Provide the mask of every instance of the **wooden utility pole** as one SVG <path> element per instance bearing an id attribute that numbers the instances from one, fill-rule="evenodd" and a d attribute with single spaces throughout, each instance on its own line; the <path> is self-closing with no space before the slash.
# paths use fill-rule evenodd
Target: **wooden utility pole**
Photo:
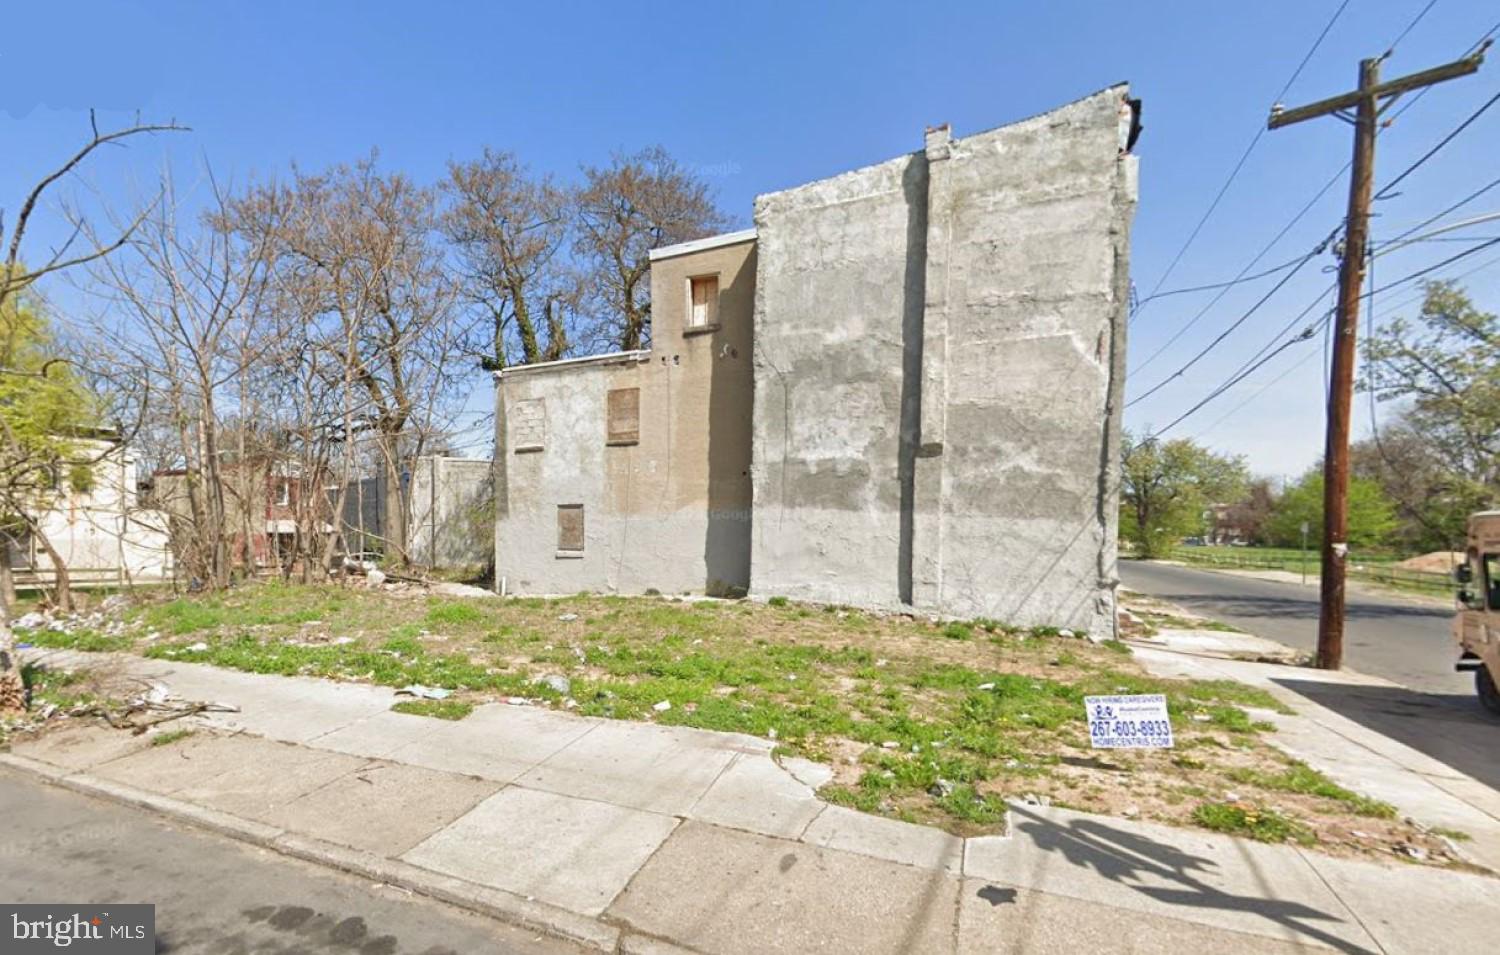
<path id="1" fill-rule="evenodd" d="M 1483 59 L 1483 46 L 1477 53 L 1452 63 L 1382 83 L 1378 80 L 1383 57 L 1362 60 L 1357 90 L 1288 111 L 1274 105 L 1268 124 L 1270 130 L 1327 115 L 1336 115 L 1354 124 L 1355 134 L 1349 197 L 1339 272 L 1324 458 L 1324 512 L 1320 590 L 1321 601 L 1316 666 L 1327 669 L 1340 669 L 1343 657 L 1349 469 L 1349 436 L 1355 365 L 1359 305 L 1365 269 L 1377 126 L 1381 112 L 1403 93 L 1476 72 Z"/>

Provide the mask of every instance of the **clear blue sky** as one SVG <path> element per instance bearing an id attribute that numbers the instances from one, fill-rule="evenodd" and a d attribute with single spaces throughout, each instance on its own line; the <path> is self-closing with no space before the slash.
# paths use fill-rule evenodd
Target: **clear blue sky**
<path id="1" fill-rule="evenodd" d="M 924 125 L 951 121 L 957 136 L 1016 120 L 1125 79 L 1145 101 L 1140 207 L 1133 236 L 1133 276 L 1142 296 L 1155 285 L 1266 115 L 1268 106 L 1337 6 L 1337 0 L 1232 4 L 1196 1 L 1119 5 L 1075 2 L 924 4 L 486 3 L 97 3 L 12 5 L 0 65 L 0 201 L 11 216 L 25 188 L 84 138 L 90 105 L 112 124 L 133 113 L 190 124 L 193 133 L 146 142 L 101 158 L 62 195 L 126 206 L 170 159 L 182 181 L 206 158 L 220 178 L 241 181 L 298 164 L 310 170 L 379 150 L 382 163 L 430 183 L 450 158 L 474 156 L 484 145 L 516 151 L 535 168 L 565 177 L 617 149 L 659 144 L 709 177 L 724 208 L 747 223 L 753 196 L 919 148 Z M 1265 135 L 1212 219 L 1165 284 L 1171 288 L 1231 278 L 1348 159 L 1350 128 L 1327 118 Z M 1295 348 L 1173 431 L 1248 457 L 1256 471 L 1278 475 L 1299 472 L 1321 454 L 1321 343 Z M 1499 104 L 1380 205 L 1374 234 L 1391 235 L 1500 175 Z M 1317 258 L 1222 346 L 1172 385 L 1128 410 L 1131 427 L 1163 426 L 1215 385 L 1331 280 Z M 1355 83 L 1358 58 L 1381 53 L 1427 0 L 1353 0 L 1287 96 L 1289 106 L 1343 91 Z M 1377 182 L 1386 181 L 1500 89 L 1500 54 L 1477 75 L 1435 89 L 1381 136 Z M 1455 58 L 1500 18 L 1493 0 L 1438 0 L 1384 67 L 1388 78 Z M 1236 289 L 1130 382 L 1134 395 L 1181 365 L 1270 286 L 1262 282 Z M 1131 368 L 1144 361 L 1209 300 L 1197 294 L 1155 301 L 1131 328 Z M 1274 266 L 1306 251 L 1338 222 L 1347 187 L 1341 181 L 1263 261 Z M 1471 246 L 1429 243 L 1379 260 L 1377 280 L 1389 280 Z M 1482 304 L 1500 307 L 1500 268 L 1486 268 L 1467 279 Z M 1226 419 L 1222 416 L 1313 350 L 1320 352 Z M 1471 215 L 1500 209 L 1499 188 L 1465 209 Z M 1377 305 L 1377 316 L 1409 296 L 1393 293 Z M 1452 272 L 1494 260 L 1480 252 Z M 54 287 L 52 297 L 67 307 L 73 292 Z M 1499 222 L 1468 235 L 1500 236 Z M 57 229 L 38 229 L 36 240 L 56 239 Z"/>

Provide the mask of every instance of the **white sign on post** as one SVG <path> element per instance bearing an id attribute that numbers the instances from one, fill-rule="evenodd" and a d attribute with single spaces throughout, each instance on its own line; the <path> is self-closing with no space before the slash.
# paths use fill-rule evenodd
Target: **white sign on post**
<path id="1" fill-rule="evenodd" d="M 1092 747 L 1097 748 L 1173 748 L 1173 740 L 1165 695 L 1085 696 L 1085 703 Z"/>

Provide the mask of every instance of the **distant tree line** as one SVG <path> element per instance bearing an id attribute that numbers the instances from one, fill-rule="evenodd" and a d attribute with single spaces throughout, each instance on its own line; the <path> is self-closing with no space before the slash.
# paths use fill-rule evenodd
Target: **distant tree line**
<path id="1" fill-rule="evenodd" d="M 1352 446 L 1348 543 L 1355 549 L 1415 554 L 1462 548 L 1469 513 L 1500 506 L 1500 318 L 1475 307 L 1467 294 L 1450 282 L 1429 282 L 1417 318 L 1390 322 L 1366 340 L 1362 388 L 1372 407 L 1372 435 Z M 1126 436 L 1121 494 L 1121 535 L 1142 556 L 1162 556 L 1185 537 L 1211 537 L 1228 531 L 1245 543 L 1299 547 L 1305 523 L 1311 547 L 1322 544 L 1323 482 L 1321 462 L 1279 490 L 1269 479 L 1251 477 L 1242 458 L 1217 454 L 1185 438 L 1158 442 Z"/>

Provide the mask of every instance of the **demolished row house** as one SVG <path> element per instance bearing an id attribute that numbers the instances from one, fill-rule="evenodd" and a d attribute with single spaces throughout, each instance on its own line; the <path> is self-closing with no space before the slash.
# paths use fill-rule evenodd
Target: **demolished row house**
<path id="1" fill-rule="evenodd" d="M 496 373 L 496 585 L 515 593 L 634 592 L 782 595 L 797 599 L 1110 632 L 1114 618 L 1118 475 L 1128 288 L 1128 235 L 1137 195 L 1136 133 L 1139 104 L 1119 85 L 1042 115 L 959 139 L 946 126 L 928 130 L 924 150 L 755 200 L 754 229 L 658 249 L 651 254 L 652 342 L 650 349 L 510 368 Z"/>

